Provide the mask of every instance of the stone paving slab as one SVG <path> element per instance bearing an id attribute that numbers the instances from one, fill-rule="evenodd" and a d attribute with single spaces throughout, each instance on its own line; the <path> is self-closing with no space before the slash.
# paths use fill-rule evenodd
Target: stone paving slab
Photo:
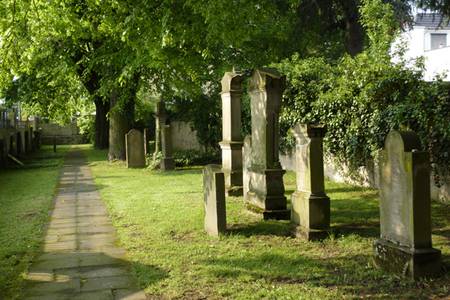
<path id="1" fill-rule="evenodd" d="M 66 158 L 55 199 L 55 204 L 44 242 L 44 252 L 35 259 L 26 277 L 27 284 L 25 292 L 25 300 L 40 299 L 50 300 L 55 299 L 61 300 L 68 299 L 98 300 L 107 299 L 111 300 L 122 299 L 138 300 L 147 299 L 145 293 L 137 288 L 134 281 L 129 272 L 129 264 L 125 259 L 125 251 L 117 246 L 115 231 L 108 216 L 107 211 L 94 184 L 90 170 L 80 152 L 70 152 Z"/>

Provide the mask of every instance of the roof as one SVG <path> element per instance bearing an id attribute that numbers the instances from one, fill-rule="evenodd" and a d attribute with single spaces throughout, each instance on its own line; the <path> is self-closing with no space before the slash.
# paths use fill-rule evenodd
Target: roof
<path id="1" fill-rule="evenodd" d="M 414 25 L 415 26 L 423 26 L 430 29 L 450 29 L 450 21 L 448 18 L 444 18 L 441 14 L 437 13 L 419 13 L 415 16 Z"/>

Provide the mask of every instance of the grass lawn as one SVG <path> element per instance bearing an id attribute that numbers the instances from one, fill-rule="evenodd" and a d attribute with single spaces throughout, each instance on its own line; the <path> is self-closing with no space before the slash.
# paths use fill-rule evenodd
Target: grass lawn
<path id="1" fill-rule="evenodd" d="M 41 151 L 31 154 L 28 158 L 23 160 L 25 167 L 11 167 L 0 171 L 0 292 L 0 299 L 14 299 L 19 297 L 23 281 L 23 274 L 27 269 L 32 258 L 39 252 L 45 229 L 45 225 L 48 221 L 54 193 L 64 154 L 69 147 L 58 147 L 57 153 L 53 153 L 53 149 L 49 147 L 43 147 Z"/>
<path id="2" fill-rule="evenodd" d="M 450 273 L 442 277 L 415 282 L 385 273 L 374 268 L 372 261 L 372 242 L 379 236 L 377 194 L 374 190 L 327 182 L 327 192 L 332 200 L 332 218 L 333 234 L 323 242 L 306 242 L 290 237 L 291 224 L 284 221 L 262 221 L 260 217 L 245 210 L 242 197 L 227 198 L 227 219 L 230 233 L 220 238 L 210 238 L 203 232 L 203 202 L 201 168 L 193 168 L 163 173 L 144 169 L 126 169 L 125 163 L 109 163 L 105 161 L 106 153 L 102 151 L 85 150 L 103 199 L 106 203 L 118 232 L 121 245 L 126 248 L 133 265 L 133 271 L 146 292 L 156 298 L 201 299 L 331 299 L 363 297 L 374 298 L 418 298 L 441 297 L 450 295 Z M 450 205 L 433 203 L 433 237 L 434 247 L 441 249 L 447 269 L 450 263 Z M 284 176 L 288 195 L 294 191 L 295 178 L 292 172 Z"/>

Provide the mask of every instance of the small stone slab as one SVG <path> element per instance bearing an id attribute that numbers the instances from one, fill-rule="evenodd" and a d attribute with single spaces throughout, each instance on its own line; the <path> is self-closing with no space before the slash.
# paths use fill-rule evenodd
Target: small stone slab
<path id="1" fill-rule="evenodd" d="M 145 156 L 144 143 L 143 134 L 139 130 L 135 129 L 131 129 L 125 136 L 126 150 L 126 160 L 128 168 L 140 168 L 145 167 Z"/>
<path id="2" fill-rule="evenodd" d="M 225 187 L 224 174 L 220 165 L 207 165 L 203 171 L 204 206 L 205 208 L 205 224 L 204 222 L 205 229 L 209 235 L 216 236 L 226 231 L 226 215 L 225 192 Z"/>

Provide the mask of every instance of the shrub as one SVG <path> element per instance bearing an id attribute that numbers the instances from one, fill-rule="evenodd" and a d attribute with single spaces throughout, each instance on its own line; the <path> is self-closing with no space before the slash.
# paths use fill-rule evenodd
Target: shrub
<path id="1" fill-rule="evenodd" d="M 203 152 L 196 150 L 179 150 L 174 152 L 173 157 L 175 161 L 175 165 L 178 167 L 181 167 L 197 165 L 204 165 L 214 163 L 220 163 L 220 152 L 215 151 Z"/>

